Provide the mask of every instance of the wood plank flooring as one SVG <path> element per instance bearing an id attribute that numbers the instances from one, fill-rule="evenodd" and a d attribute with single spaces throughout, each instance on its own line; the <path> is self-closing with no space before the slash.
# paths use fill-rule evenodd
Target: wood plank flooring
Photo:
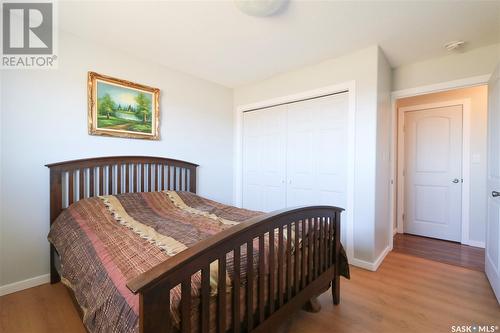
<path id="1" fill-rule="evenodd" d="M 51 333 L 55 332 L 68 333 L 86 333 L 72 300 L 64 286 L 60 283 L 54 285 L 46 284 L 33 288 L 0 297 L 0 332 L 5 333 Z"/>
<path id="2" fill-rule="evenodd" d="M 381 333 L 418 332 L 451 332 L 450 325 L 486 324 L 500 326 L 500 308 L 486 279 L 484 273 L 404 254 L 391 252 L 376 273 L 352 267 L 352 280 L 341 279 L 342 289 L 341 302 L 340 306 L 333 306 L 330 292 L 321 295 L 319 299 L 323 308 L 319 313 L 309 313 L 302 311 L 292 315 L 288 327 L 290 333 L 309 332 Z M 52 332 L 83 333 L 84 329 L 70 298 L 63 286 L 57 285 L 45 285 L 9 295 L 0 298 L 0 333 L 39 333 Z"/>
<path id="3" fill-rule="evenodd" d="M 468 246 L 453 242 L 418 236 L 407 234 L 396 234 L 394 240 L 393 251 L 406 254 L 413 255 L 428 259 L 484 272 L 485 254 L 482 248 Z"/>

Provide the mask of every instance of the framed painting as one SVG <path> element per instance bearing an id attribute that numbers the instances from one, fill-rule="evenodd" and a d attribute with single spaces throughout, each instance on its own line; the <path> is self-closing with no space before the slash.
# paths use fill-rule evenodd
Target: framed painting
<path id="1" fill-rule="evenodd" d="M 120 137 L 159 140 L 159 89 L 107 76 L 92 72 L 88 72 L 88 122 L 89 134 L 94 135 L 100 135 Z"/>

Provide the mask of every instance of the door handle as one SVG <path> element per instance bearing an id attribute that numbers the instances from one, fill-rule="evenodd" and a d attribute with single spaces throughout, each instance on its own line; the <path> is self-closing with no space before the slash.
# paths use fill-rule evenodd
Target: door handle
<path id="1" fill-rule="evenodd" d="M 491 195 L 493 196 L 491 197 L 499 197 L 500 196 L 500 192 L 496 191 L 492 191 Z"/>
<path id="2" fill-rule="evenodd" d="M 456 178 L 452 180 L 452 183 L 458 183 L 461 181 L 457 178 Z"/>

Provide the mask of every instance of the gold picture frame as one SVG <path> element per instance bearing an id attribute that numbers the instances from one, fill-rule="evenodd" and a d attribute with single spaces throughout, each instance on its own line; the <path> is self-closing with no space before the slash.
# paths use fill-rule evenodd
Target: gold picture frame
<path id="1" fill-rule="evenodd" d="M 160 89 L 92 72 L 88 72 L 88 128 L 89 134 L 127 138 L 132 138 L 156 140 L 160 139 L 159 127 L 160 123 L 159 104 Z"/>

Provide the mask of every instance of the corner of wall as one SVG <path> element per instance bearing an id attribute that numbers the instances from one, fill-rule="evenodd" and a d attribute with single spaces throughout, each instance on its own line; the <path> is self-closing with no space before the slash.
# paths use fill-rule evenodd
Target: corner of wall
<path id="1" fill-rule="evenodd" d="M 373 260 L 375 266 L 378 267 L 388 251 L 390 243 L 390 235 L 392 230 L 392 226 L 390 222 L 390 175 L 391 168 L 390 164 L 391 142 L 391 101 L 392 71 L 389 63 L 382 49 L 378 46 L 377 59 L 377 128 L 376 161 L 375 206 Z"/>

